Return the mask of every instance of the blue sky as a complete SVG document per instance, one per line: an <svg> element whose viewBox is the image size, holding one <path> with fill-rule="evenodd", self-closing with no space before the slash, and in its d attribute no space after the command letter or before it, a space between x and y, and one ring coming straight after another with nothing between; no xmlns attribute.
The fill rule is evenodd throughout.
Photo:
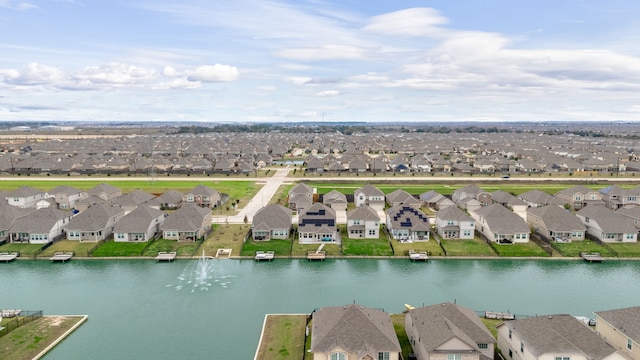
<svg viewBox="0 0 640 360"><path fill-rule="evenodd" d="M358 121L433 121L640 120L640 2L625 0L531 0L343 1L171 0L93 0L0 0L0 120L172 120L245 122Z"/></svg>

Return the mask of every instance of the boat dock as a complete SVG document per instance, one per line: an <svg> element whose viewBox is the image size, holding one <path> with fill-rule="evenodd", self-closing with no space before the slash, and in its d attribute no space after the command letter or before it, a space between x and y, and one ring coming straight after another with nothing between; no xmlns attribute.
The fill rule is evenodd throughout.
<svg viewBox="0 0 640 360"><path fill-rule="evenodd" d="M593 253L581 253L581 257L586 261L591 263L592 262L601 262L604 260L600 254L601 253L595 252Z"/></svg>
<svg viewBox="0 0 640 360"><path fill-rule="evenodd" d="M159 262L170 262L176 259L177 253L175 252L158 252L158 253L155 259Z"/></svg>
<svg viewBox="0 0 640 360"><path fill-rule="evenodd" d="M15 252L10 252L12 253L6 252L2 252L4 253L0 253L0 262L10 262L16 259L19 255L19 253Z"/></svg>
<svg viewBox="0 0 640 360"><path fill-rule="evenodd" d="M74 252L55 252L52 257L49 258L50 261L55 262L65 262L69 260L74 256Z"/></svg>
<svg viewBox="0 0 640 360"><path fill-rule="evenodd" d="M515 315L511 313L507 312L501 312L485 311L483 316L487 319L509 320L513 320L515 319Z"/></svg>
<svg viewBox="0 0 640 360"><path fill-rule="evenodd" d="M409 259L412 261L425 261L425 262L429 260L427 252L425 251L418 252L414 250L409 250Z"/></svg>
<svg viewBox="0 0 640 360"><path fill-rule="evenodd" d="M256 251L255 259L256 261L260 261L265 260L270 261L274 259L274 251Z"/></svg>
<svg viewBox="0 0 640 360"><path fill-rule="evenodd" d="M326 257L326 255L325 251L322 251L323 248L325 244L324 243L320 245L316 251L308 251L307 256L307 260L311 261L312 260L317 260L324 261Z"/></svg>

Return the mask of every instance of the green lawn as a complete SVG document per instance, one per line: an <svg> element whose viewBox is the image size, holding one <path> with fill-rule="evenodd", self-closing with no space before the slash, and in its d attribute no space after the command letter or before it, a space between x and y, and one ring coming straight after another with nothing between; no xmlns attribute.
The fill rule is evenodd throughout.
<svg viewBox="0 0 640 360"><path fill-rule="evenodd" d="M95 250L92 254L93 257L119 257L138 256L142 256L142 253L145 247L148 245L147 242L134 243L124 242L115 242L111 240L104 243Z"/></svg>
<svg viewBox="0 0 640 360"><path fill-rule="evenodd" d="M506 257L549 257L549 254L532 241L527 242L529 243L503 244L492 244L493 248L499 256Z"/></svg>
<svg viewBox="0 0 640 360"><path fill-rule="evenodd" d="M34 257L36 252L40 250L43 246L43 244L32 244L12 243L8 243L0 246L0 252L16 252L20 253L20 257Z"/></svg>
<svg viewBox="0 0 640 360"><path fill-rule="evenodd" d="M159 252L176 252L177 256L194 256L201 242L179 242L175 240L158 239L147 245L149 246L142 251L142 256L156 257Z"/></svg>
<svg viewBox="0 0 640 360"><path fill-rule="evenodd" d="M390 246L389 242L383 234L383 238L375 239L350 239L343 235L342 244L343 255L348 256L393 256L393 251Z"/></svg>
<svg viewBox="0 0 640 360"><path fill-rule="evenodd" d="M300 359L305 356L305 339L306 315L269 315L265 323L264 336L261 342L257 358L263 360L285 360L289 359L294 360Z"/></svg>
<svg viewBox="0 0 640 360"><path fill-rule="evenodd" d="M248 240L244 245L241 252L241 256L254 256L256 253L256 251L275 251L274 255L277 257L281 256L283 257L287 257L291 256L292 240L285 240L273 239L268 241L258 241Z"/></svg>
<svg viewBox="0 0 640 360"><path fill-rule="evenodd" d="M7 335L0 337L0 347L3 360L13 360L32 359L39 353L61 336L83 318L79 317L62 316L44 316L10 331Z"/></svg>
<svg viewBox="0 0 640 360"><path fill-rule="evenodd" d="M481 239L477 238L472 240L450 239L445 239L441 240L441 245L446 251L448 256L496 256L496 254L491 247Z"/></svg>
<svg viewBox="0 0 640 360"><path fill-rule="evenodd" d="M640 257L640 241L635 243L612 243L607 245L617 253L619 257Z"/></svg>
<svg viewBox="0 0 640 360"><path fill-rule="evenodd" d="M402 359L408 359L409 354L413 352L409 339L406 333L405 326L405 314L391 314L390 316L397 336L402 349Z"/></svg>
<svg viewBox="0 0 640 360"><path fill-rule="evenodd" d="M319 248L320 244L299 244L296 238L294 242L291 253L295 257L304 257L306 258L308 251L315 251ZM322 251L324 251L326 256L342 256L342 250L340 245L334 244L325 244Z"/></svg>
<svg viewBox="0 0 640 360"><path fill-rule="evenodd" d="M84 242L68 240L60 240L55 243L46 249L37 256L42 257L50 257L56 252L74 252L74 256L85 257L89 256L88 252L98 244L94 242Z"/></svg>
<svg viewBox="0 0 640 360"><path fill-rule="evenodd" d="M231 256L240 256L241 251L244 244L243 241L245 237L250 229L250 225L246 224L217 224L213 226L213 231L205 240L202 244L200 250L204 250L206 256L215 256L218 249L232 249Z"/></svg>
<svg viewBox="0 0 640 360"><path fill-rule="evenodd" d="M427 251L429 256L445 256L443 249L440 246L434 239L432 239L426 242L418 241L420 242L406 243L401 243L396 240L392 240L392 244L395 251L395 256L402 256L400 257L408 256L409 250L422 251Z"/></svg>
<svg viewBox="0 0 640 360"><path fill-rule="evenodd" d="M607 247L590 240L584 240L582 241L574 241L570 243L554 243L553 247L558 250L562 256L569 257L579 257L581 252L599 252L603 256L615 256L615 253L613 252Z"/></svg>

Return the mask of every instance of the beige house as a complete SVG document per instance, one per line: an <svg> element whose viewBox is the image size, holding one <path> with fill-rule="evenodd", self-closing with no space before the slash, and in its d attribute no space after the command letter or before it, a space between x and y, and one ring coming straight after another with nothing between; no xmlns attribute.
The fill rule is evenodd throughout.
<svg viewBox="0 0 640 360"><path fill-rule="evenodd" d="M318 309L312 315L311 346L310 350L313 355L313 360L400 360L401 349L398 339L389 315L383 311L366 307L356 304L350 304L344 306L326 307Z"/></svg>
<svg viewBox="0 0 640 360"><path fill-rule="evenodd" d="M620 352L632 360L640 360L640 306L603 311L595 312L596 318L596 332L614 346Z"/></svg>
<svg viewBox="0 0 640 360"><path fill-rule="evenodd" d="M506 360L622 360L627 359L607 342L593 331L583 322L570 315L549 315L506 321L497 326L498 334L498 346Z"/></svg>
<svg viewBox="0 0 640 360"><path fill-rule="evenodd" d="M405 316L405 330L414 352L419 360L486 360L494 358L495 339L473 310L449 302L409 310Z"/></svg>

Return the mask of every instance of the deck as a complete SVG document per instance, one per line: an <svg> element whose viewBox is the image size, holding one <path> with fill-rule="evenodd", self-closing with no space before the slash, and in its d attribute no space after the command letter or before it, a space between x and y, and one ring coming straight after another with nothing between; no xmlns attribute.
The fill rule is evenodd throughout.
<svg viewBox="0 0 640 360"><path fill-rule="evenodd" d="M159 262L170 262L176 259L177 253L175 252L158 252L158 253L155 259Z"/></svg>
<svg viewBox="0 0 640 360"><path fill-rule="evenodd" d="M50 261L55 262L65 262L69 260L74 256L74 252L55 252L52 257L49 258Z"/></svg>
<svg viewBox="0 0 640 360"><path fill-rule="evenodd" d="M6 252L2 252L4 253L0 253L0 262L10 262L16 259L19 255L19 253L15 252L10 252L12 253Z"/></svg>
<svg viewBox="0 0 640 360"><path fill-rule="evenodd" d="M425 261L425 262L429 260L428 255L426 251L418 252L414 250L409 250L409 259L412 261Z"/></svg>
<svg viewBox="0 0 640 360"><path fill-rule="evenodd" d="M511 313L507 312L501 312L485 311L483 316L487 319L509 320L513 320L515 319L515 315Z"/></svg>
<svg viewBox="0 0 640 360"><path fill-rule="evenodd" d="M581 257L586 261L591 263L592 262L601 262L604 260L600 254L601 253L595 252L593 253L581 253Z"/></svg>
<svg viewBox="0 0 640 360"><path fill-rule="evenodd" d="M274 259L274 251L256 251L255 260L258 261L267 260L265 261L270 261Z"/></svg>
<svg viewBox="0 0 640 360"><path fill-rule="evenodd" d="M326 255L325 251L322 251L323 248L325 244L324 243L319 246L317 250L313 251L308 251L307 254L307 260L311 261L312 260L318 260L322 261L326 259Z"/></svg>

